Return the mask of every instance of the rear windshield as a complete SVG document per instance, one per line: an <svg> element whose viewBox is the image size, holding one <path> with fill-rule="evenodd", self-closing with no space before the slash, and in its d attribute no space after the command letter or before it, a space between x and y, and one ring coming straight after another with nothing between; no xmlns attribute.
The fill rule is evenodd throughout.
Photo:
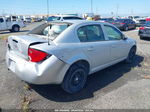
<svg viewBox="0 0 150 112"><path fill-rule="evenodd" d="M49 39L54 40L56 37L57 39L57 36L61 34L64 30L68 28L71 24L67 23L45 23L37 27L28 33L29 34L33 34L45 36L46 38L49 37Z"/></svg>
<svg viewBox="0 0 150 112"><path fill-rule="evenodd" d="M53 21L60 20L60 17L52 16L50 17L48 17L47 21Z"/></svg>

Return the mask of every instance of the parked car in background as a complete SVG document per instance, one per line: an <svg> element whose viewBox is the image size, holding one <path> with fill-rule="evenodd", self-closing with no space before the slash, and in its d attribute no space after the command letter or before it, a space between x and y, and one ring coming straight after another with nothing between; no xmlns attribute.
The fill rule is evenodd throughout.
<svg viewBox="0 0 150 112"><path fill-rule="evenodd" d="M145 24L146 23L146 19L140 19L138 23L136 25L139 27Z"/></svg>
<svg viewBox="0 0 150 112"><path fill-rule="evenodd" d="M49 22L52 21L57 21L58 20L62 21L67 20L83 20L83 18L71 15L60 15L58 16L52 16L48 17L47 21Z"/></svg>
<svg viewBox="0 0 150 112"><path fill-rule="evenodd" d="M136 24L133 20L129 19L119 19L115 20L113 24L118 28L122 30L128 31L128 30L132 29L136 29Z"/></svg>
<svg viewBox="0 0 150 112"><path fill-rule="evenodd" d="M40 22L44 19L41 18L35 18L35 22Z"/></svg>
<svg viewBox="0 0 150 112"><path fill-rule="evenodd" d="M102 18L98 20L102 22L107 22L112 24L113 22L114 24L114 19L112 18Z"/></svg>
<svg viewBox="0 0 150 112"><path fill-rule="evenodd" d="M142 17L140 16L128 16L128 18L133 20L136 24L138 24L140 19L142 19Z"/></svg>
<svg viewBox="0 0 150 112"><path fill-rule="evenodd" d="M51 23L46 22L31 31L27 35L13 36L9 36L7 46L8 46L7 51L6 57L7 67L23 80L30 83L37 84L60 84L65 91L69 93L75 93L81 90L85 85L87 78L87 76L98 71L115 64L122 61L132 62L136 53L136 41L132 39L127 37L118 29L111 24L107 23L103 23L92 21L77 21L70 20L72 21L65 21L49 22Z"/></svg>
<svg viewBox="0 0 150 112"><path fill-rule="evenodd" d="M150 21L147 22L139 28L139 33L138 33L140 37L140 39L146 38L150 38Z"/></svg>
<svg viewBox="0 0 150 112"><path fill-rule="evenodd" d="M32 19L30 18L25 18L25 21L23 22L30 23L32 22Z"/></svg>
<svg viewBox="0 0 150 112"><path fill-rule="evenodd" d="M0 17L0 31L7 30L11 31L12 32L17 32L21 30L19 29L25 27L25 25L23 21L22 20L18 20L15 18L14 20L14 17Z"/></svg>

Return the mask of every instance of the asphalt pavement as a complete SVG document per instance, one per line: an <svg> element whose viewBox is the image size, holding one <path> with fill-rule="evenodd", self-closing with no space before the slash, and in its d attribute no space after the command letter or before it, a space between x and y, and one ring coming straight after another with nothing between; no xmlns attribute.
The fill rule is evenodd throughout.
<svg viewBox="0 0 150 112"><path fill-rule="evenodd" d="M71 95L66 93L61 89L60 85L45 85L41 86L37 85L33 85L27 86L25 82L21 81L16 75L7 69L5 62L6 44L5 40L0 39L0 93L0 109L19 109L23 108L40 109L150 109L150 40L140 40L138 36L138 30L125 31L124 34L136 40L138 45L137 50L137 54L135 60L132 64L126 64L122 62L103 70L96 73L88 77L87 83L84 89L80 92L76 94ZM0 32L0 36L3 35L12 35L24 34L31 29L40 23L35 23L29 25L19 33Z"/></svg>

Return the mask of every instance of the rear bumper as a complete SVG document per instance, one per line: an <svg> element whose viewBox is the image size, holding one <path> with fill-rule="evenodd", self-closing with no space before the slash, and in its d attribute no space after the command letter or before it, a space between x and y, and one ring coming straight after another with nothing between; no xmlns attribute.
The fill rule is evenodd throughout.
<svg viewBox="0 0 150 112"><path fill-rule="evenodd" d="M59 84L63 81L64 75L65 77L66 72L70 66L70 65L63 62L56 57L54 56L52 56L46 60L41 63L36 63L30 62L14 54L13 52L7 51L6 58L7 67L12 71L19 77L23 80L29 83L36 84Z"/></svg>

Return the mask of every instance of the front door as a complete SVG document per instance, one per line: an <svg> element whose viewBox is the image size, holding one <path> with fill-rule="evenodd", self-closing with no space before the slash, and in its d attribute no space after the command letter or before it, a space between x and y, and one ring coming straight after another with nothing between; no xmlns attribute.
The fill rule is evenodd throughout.
<svg viewBox="0 0 150 112"><path fill-rule="evenodd" d="M111 52L111 60L113 61L126 57L128 53L127 50L128 52L129 48L127 40L123 40L123 35L119 30L112 26L106 25L104 25L104 28L107 36L109 40L108 41L110 46Z"/></svg>

